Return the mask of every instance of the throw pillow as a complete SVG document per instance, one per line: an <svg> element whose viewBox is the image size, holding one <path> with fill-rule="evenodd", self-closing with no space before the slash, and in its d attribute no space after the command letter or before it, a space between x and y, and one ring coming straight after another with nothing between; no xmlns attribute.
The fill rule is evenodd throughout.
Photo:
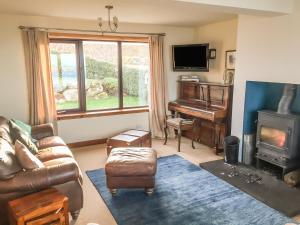
<svg viewBox="0 0 300 225"><path fill-rule="evenodd" d="M10 120L15 123L18 127L30 137L33 143L36 143L37 141L36 139L32 138L31 134L32 130L32 127L30 125L23 122L19 120L13 119Z"/></svg>
<svg viewBox="0 0 300 225"><path fill-rule="evenodd" d="M14 145L17 139L18 140L23 144L30 150L32 154L36 154L38 153L38 149L37 147L32 140L30 135L15 123L14 121L10 120L9 122L9 126L12 139Z"/></svg>
<svg viewBox="0 0 300 225"><path fill-rule="evenodd" d="M10 120L12 121L16 124L25 132L29 135L31 135L31 126L19 120L13 119Z"/></svg>
<svg viewBox="0 0 300 225"><path fill-rule="evenodd" d="M18 161L15 155L15 152L10 143L5 140L0 138L0 180L4 180L12 178L16 173L22 170L21 166L20 166Z"/></svg>
<svg viewBox="0 0 300 225"><path fill-rule="evenodd" d="M18 140L17 140L15 144L15 153L18 160L21 166L26 170L31 170L44 167L43 163L34 155L29 151L25 145Z"/></svg>

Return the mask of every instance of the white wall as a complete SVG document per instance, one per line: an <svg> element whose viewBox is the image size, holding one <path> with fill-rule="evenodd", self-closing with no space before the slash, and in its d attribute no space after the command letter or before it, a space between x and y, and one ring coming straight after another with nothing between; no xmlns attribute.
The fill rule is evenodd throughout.
<svg viewBox="0 0 300 225"><path fill-rule="evenodd" d="M247 80L258 81L293 83L300 84L300 78L300 2L296 1L294 12L290 15L268 18L252 16L239 16L238 26L236 75L234 85L233 109L232 124L232 134L242 137L243 118L245 91L245 84Z"/></svg>
<svg viewBox="0 0 300 225"><path fill-rule="evenodd" d="M237 0L175 0L178 1L196 3L205 5L218 7L219 9L221 8L225 11L233 11L238 14L244 14L265 15L277 15L281 14L290 13L292 12L294 0L283 0L285 1L279 0Z"/></svg>
<svg viewBox="0 0 300 225"><path fill-rule="evenodd" d="M121 132L127 129L141 129L148 130L148 113L135 113L137 114L132 114L118 115L98 117L59 121L58 125L59 133L64 140L68 143L76 142L80 141L91 140L99 139L109 137Z"/></svg>
<svg viewBox="0 0 300 225"><path fill-rule="evenodd" d="M0 115L10 118L15 118L26 121L28 120L28 101L25 68L21 33L18 27L19 25L69 28L82 29L97 29L97 21L58 18L50 17L7 15L0 14L0 66L1 70L0 75ZM82 119L64 120L58 122L59 134L68 142L74 142L93 139L104 138L125 129L131 128L141 128L148 129L148 113L133 114ZM165 38L165 62L166 72L169 82L169 95L170 99L176 99L176 82L178 73L172 71L171 44L193 43L194 37L194 29L187 27L176 27L140 24L120 24L120 31L145 32L164 32L168 35Z"/></svg>
<svg viewBox="0 0 300 225"><path fill-rule="evenodd" d="M236 49L237 27L237 19L233 19L235 20L230 20L201 26L197 28L196 38L199 43L209 43L211 48L215 48L217 52L216 59L209 61L210 65L209 72L204 72L200 73L204 80L212 82L223 82L223 77L225 66L225 50L232 50Z"/></svg>

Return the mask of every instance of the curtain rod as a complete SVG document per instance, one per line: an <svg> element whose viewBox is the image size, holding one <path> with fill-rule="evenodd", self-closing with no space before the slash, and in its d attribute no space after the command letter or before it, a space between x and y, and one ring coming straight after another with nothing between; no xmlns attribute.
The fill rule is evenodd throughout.
<svg viewBox="0 0 300 225"><path fill-rule="evenodd" d="M164 33L148 33L130 32L116 32L102 31L104 32L97 30L87 30L77 29L59 28L55 28L37 27L23 26L19 26L19 29L23 30L24 29L31 29L36 28L34 29L49 30L66 31L81 32L92 33L109 34L117 34L140 35L145 35L149 36L151 35L166 36L166 34Z"/></svg>

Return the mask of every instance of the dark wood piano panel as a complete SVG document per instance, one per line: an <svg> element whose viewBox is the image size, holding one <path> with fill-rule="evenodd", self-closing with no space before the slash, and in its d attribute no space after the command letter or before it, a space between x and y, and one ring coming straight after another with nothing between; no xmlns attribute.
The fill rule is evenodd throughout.
<svg viewBox="0 0 300 225"><path fill-rule="evenodd" d="M230 134L231 130L231 119L232 97L232 93L233 89L232 85L228 85L213 83L192 82L186 81L178 81L178 99L173 102L169 102L168 107L172 114L179 113L181 117L192 118L197 118L195 138L201 143L216 148L216 153L220 152L224 137ZM187 137L192 138L193 136L192 131L188 131L183 134Z"/></svg>

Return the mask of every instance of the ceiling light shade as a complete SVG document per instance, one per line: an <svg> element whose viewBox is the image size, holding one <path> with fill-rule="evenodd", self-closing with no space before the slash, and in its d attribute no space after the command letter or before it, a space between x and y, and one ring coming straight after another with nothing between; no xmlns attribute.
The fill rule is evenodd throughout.
<svg viewBox="0 0 300 225"><path fill-rule="evenodd" d="M101 32L116 32L118 27L119 21L117 17L115 15L112 19L112 22L110 16L110 12L113 8L113 6L111 5L106 5L105 7L108 11L108 28L104 30L102 27L103 25L103 21L101 17L98 18L98 25L100 29Z"/></svg>

